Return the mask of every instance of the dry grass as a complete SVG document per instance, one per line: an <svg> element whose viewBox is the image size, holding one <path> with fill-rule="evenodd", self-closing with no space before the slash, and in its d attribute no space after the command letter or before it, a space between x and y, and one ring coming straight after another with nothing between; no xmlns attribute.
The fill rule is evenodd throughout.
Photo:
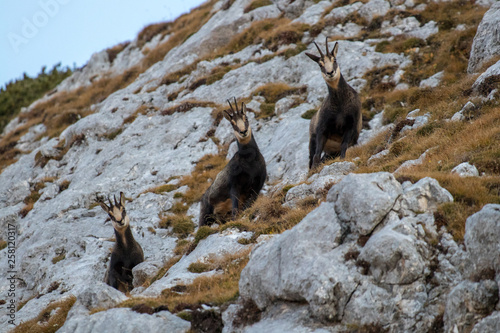
<svg viewBox="0 0 500 333"><path fill-rule="evenodd" d="M110 61L111 65L121 51L131 43L129 42L125 42L118 44L113 47L107 49L106 51L108 55L109 63Z"/></svg>
<svg viewBox="0 0 500 333"><path fill-rule="evenodd" d="M46 308L41 311L37 317L28 321L21 323L13 329L12 333L33 333L37 332L42 333L46 333L55 332L63 326L69 311L75 302L77 297L71 296L62 300L55 302L49 304Z"/></svg>
<svg viewBox="0 0 500 333"><path fill-rule="evenodd" d="M244 9L244 13L246 13L258 8L265 6L271 5L273 3L269 0L254 0Z"/></svg>
<svg viewBox="0 0 500 333"><path fill-rule="evenodd" d="M238 287L239 279L242 269L247 265L250 248L237 253L229 255L220 260L214 261L214 265L221 273L210 277L200 277L194 280L192 284L178 288L167 289L162 292L162 295L156 298L131 298L120 304L119 307L132 307L138 304L145 304L152 307L157 307L161 305L166 305L174 313L181 311L187 308L196 308L203 304L207 304L217 306L235 300L239 294ZM183 289L182 294L174 290L178 289Z"/></svg>
<svg viewBox="0 0 500 333"><path fill-rule="evenodd" d="M350 148L347 153L347 158L360 157L358 172L395 171L404 161L416 159L427 149L431 148L424 163L402 172L400 176L414 181L427 176L437 179L455 198L454 203L444 205L438 212L438 220L442 225L446 225L458 241L463 239L466 218L479 210L487 203L499 203L500 172L500 106L496 103L487 103L473 113L470 121L460 122L445 122L470 99L468 91L475 78L466 76L464 67L461 77L457 75L441 86L431 90L414 88L404 91L387 93L383 100L378 101L387 111L386 117L389 122L402 120L410 110L421 108L421 114L428 112L432 115L430 122L418 130L405 133L405 137L401 138L393 133L383 133L366 145ZM462 178L450 174L451 169L463 162L469 162L475 165L483 176L479 178L475 177ZM367 158L384 149L389 149L389 154L367 165Z"/></svg>
<svg viewBox="0 0 500 333"><path fill-rule="evenodd" d="M191 220L191 219L181 212L176 215L169 215L161 218L158 227L161 228L172 228L172 232L179 238L185 238L194 231L194 225Z"/></svg>
<svg viewBox="0 0 500 333"><path fill-rule="evenodd" d="M271 117L274 115L275 107L275 103L279 100L285 97L296 94L300 95L305 94L306 90L306 86L298 87L292 87L285 83L277 82L279 83L268 83L256 89L252 94L252 96L261 96L265 98L265 102L260 105L261 112L255 116L259 119Z"/></svg>
<svg viewBox="0 0 500 333"><path fill-rule="evenodd" d="M182 177L180 181L180 186L188 185L188 189L182 199L184 203L191 204L201 200L201 198L213 181L219 172L224 168L228 161L225 158L227 151L222 151L217 155L206 155L197 163L192 173L189 175Z"/></svg>

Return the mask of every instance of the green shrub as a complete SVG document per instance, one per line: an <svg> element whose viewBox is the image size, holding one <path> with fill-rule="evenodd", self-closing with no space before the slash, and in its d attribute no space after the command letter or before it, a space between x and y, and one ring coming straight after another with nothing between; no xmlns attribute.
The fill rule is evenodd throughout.
<svg viewBox="0 0 500 333"><path fill-rule="evenodd" d="M41 72L34 78L29 77L26 73L23 74L23 78L7 83L6 87L0 88L0 132L13 117L17 115L22 107L26 107L36 100L40 98L46 93L55 88L58 84L72 73L71 69L67 68L62 68L60 63L54 66L49 72L46 72L46 66L42 67Z"/></svg>

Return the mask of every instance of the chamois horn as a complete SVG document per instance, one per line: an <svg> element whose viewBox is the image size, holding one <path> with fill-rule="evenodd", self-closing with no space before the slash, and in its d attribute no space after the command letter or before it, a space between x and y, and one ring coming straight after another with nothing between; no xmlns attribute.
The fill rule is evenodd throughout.
<svg viewBox="0 0 500 333"><path fill-rule="evenodd" d="M317 49L320 54L320 57L323 57L324 56L321 50L317 44L315 43L317 42L313 42Z"/></svg>

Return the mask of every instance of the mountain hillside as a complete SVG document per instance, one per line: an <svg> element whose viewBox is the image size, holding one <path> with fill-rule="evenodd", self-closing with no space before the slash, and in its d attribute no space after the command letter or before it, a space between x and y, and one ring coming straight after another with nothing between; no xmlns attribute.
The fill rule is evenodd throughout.
<svg viewBox="0 0 500 333"><path fill-rule="evenodd" d="M493 0L313 0L211 0L174 21L149 24L132 41L95 53L87 63L25 109L14 103L0 140L0 290L0 332L500 332L500 60L500 2ZM232 128L222 114L233 97L247 105L250 126L266 163L268 178L256 202L228 223L197 227L201 197L238 148ZM348 149L346 158L329 160L309 172L309 123L329 91L318 66L304 52L318 54L314 41L323 50L339 42L337 61L344 79L361 95L363 126L357 145ZM134 288L126 294L103 283L115 239L112 223L97 201L124 193L133 236L143 249L145 261L133 268Z"/></svg>

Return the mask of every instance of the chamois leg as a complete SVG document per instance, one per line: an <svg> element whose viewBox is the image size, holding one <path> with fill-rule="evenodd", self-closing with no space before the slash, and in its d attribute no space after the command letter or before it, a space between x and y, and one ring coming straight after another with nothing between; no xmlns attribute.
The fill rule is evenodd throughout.
<svg viewBox="0 0 500 333"><path fill-rule="evenodd" d="M340 156L343 160L345 157L347 148L353 141L354 137L356 134L355 130L354 128L350 128L347 132L345 132L342 138L341 149Z"/></svg>
<svg viewBox="0 0 500 333"><path fill-rule="evenodd" d="M321 161L324 162L326 161L335 159L335 158L340 156L340 152L335 152L333 153L325 153Z"/></svg>
<svg viewBox="0 0 500 333"><path fill-rule="evenodd" d="M309 169L311 169L313 164L313 159L316 149L316 135L311 135L309 143Z"/></svg>
<svg viewBox="0 0 500 333"><path fill-rule="evenodd" d="M209 225L214 222L213 214L214 212L214 208L208 201L204 196L202 199L200 212L199 221L199 227L206 225Z"/></svg>
<svg viewBox="0 0 500 333"><path fill-rule="evenodd" d="M239 191L234 187L232 187L230 191L230 196L232 203L232 217L233 221L236 217L239 209Z"/></svg>
<svg viewBox="0 0 500 333"><path fill-rule="evenodd" d="M313 164L312 166L313 168L317 166L321 163L321 156L326 142L326 138L323 133L319 134L319 132L316 137L316 147L315 153L313 159Z"/></svg>

